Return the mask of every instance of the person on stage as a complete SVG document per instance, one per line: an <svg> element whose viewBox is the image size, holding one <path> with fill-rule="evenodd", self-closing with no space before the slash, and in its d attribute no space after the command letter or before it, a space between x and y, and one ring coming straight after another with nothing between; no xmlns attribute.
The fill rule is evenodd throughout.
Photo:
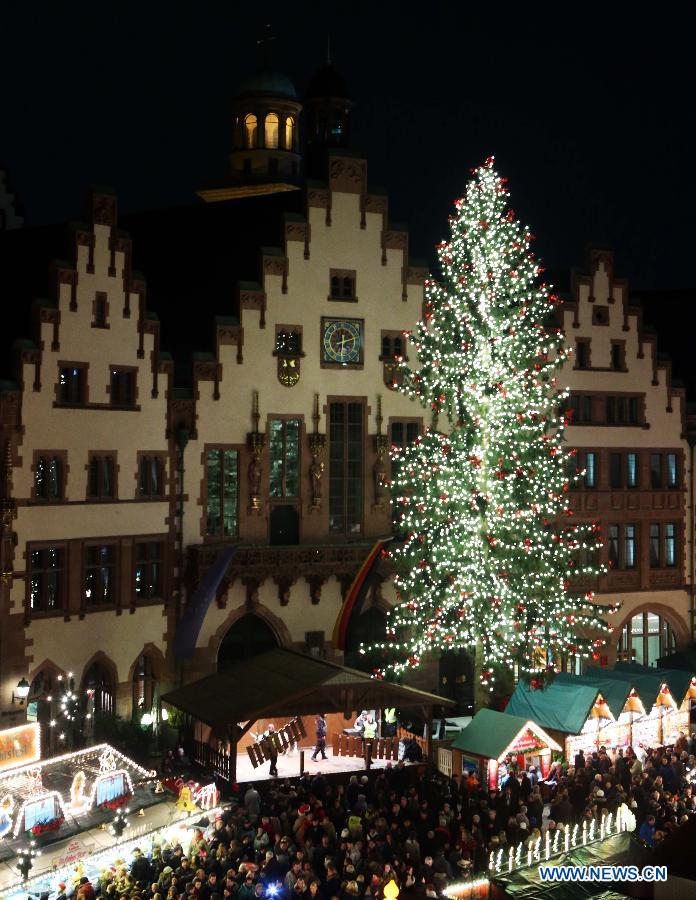
<svg viewBox="0 0 696 900"><path fill-rule="evenodd" d="M273 723L270 723L267 730L264 734L265 744L270 761L270 775L273 777L278 777L277 761L278 757L278 753L276 745L273 739L275 735L275 727Z"/></svg>
<svg viewBox="0 0 696 900"><path fill-rule="evenodd" d="M327 759L325 751L326 747L327 723L325 716L323 713L317 716L315 720L316 738L316 745L311 759L316 760L318 753L321 753L323 761Z"/></svg>

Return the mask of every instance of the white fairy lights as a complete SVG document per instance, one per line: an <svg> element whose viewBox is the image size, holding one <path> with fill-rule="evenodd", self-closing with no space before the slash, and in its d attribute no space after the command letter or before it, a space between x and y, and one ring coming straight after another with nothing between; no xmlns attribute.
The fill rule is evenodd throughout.
<svg viewBox="0 0 696 900"><path fill-rule="evenodd" d="M401 359L402 391L431 411L431 426L413 445L392 449L393 471L392 492L404 541L391 549L399 604L389 614L386 640L366 648L391 655L377 677L418 666L427 652L480 647L482 662L481 681L492 689L495 667L519 667L522 673L541 682L560 659L596 657L610 629L600 616L616 609L597 606L593 593L574 590L573 580L601 573L593 558L599 546L599 526L573 523L568 490L580 478L573 452L565 448L565 430L570 420L560 409L569 395L558 387L554 374L567 358L562 330L548 322L559 300L547 285L534 286L542 269L530 248L532 236L506 205L509 194L490 159L475 172L451 219L451 239L438 247L444 280L426 282L424 317L415 334L406 333L415 348L420 366L411 371Z"/></svg>

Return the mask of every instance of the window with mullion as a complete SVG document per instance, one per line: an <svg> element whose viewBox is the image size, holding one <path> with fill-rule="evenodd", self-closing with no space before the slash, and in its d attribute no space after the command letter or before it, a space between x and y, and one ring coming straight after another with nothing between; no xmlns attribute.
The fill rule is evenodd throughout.
<svg viewBox="0 0 696 900"><path fill-rule="evenodd" d="M37 457L35 475L35 497L49 501L62 499L62 480L61 461L58 456L41 456Z"/></svg>
<svg viewBox="0 0 696 900"><path fill-rule="evenodd" d="M60 403L74 405L84 404L85 400L85 388L86 384L85 369L79 366L62 367L59 371L59 387L58 398Z"/></svg>
<svg viewBox="0 0 696 900"><path fill-rule="evenodd" d="M162 597L162 585L164 546L163 541L148 541L136 543L135 548L135 594L138 599L154 599Z"/></svg>
<svg viewBox="0 0 696 900"><path fill-rule="evenodd" d="M651 568L660 568L660 527L659 523L651 523L649 527L649 563Z"/></svg>
<svg viewBox="0 0 696 900"><path fill-rule="evenodd" d="M116 587L115 583L116 567L116 554L114 545L88 545L85 549L85 562L84 595L85 605L89 607L112 605L116 600Z"/></svg>
<svg viewBox="0 0 696 900"><path fill-rule="evenodd" d="M362 528L364 439L363 432L364 407L361 402L336 402L330 404L329 427L330 448L329 453L329 510L330 530L335 533L352 534L359 534Z"/></svg>
<svg viewBox="0 0 696 900"><path fill-rule="evenodd" d="M207 506L206 511L206 531L209 536L228 537L236 537L238 532L238 483L239 455L237 449L209 448L207 452L206 473Z"/></svg>
<svg viewBox="0 0 696 900"><path fill-rule="evenodd" d="M88 481L88 496L92 499L113 499L115 495L114 470L114 458L110 455L92 455L89 462Z"/></svg>
<svg viewBox="0 0 696 900"><path fill-rule="evenodd" d="M111 379L110 400L112 406L130 407L134 405L135 401L135 372L128 369L111 369Z"/></svg>
<svg viewBox="0 0 696 900"><path fill-rule="evenodd" d="M659 453L651 453L650 458L651 484L652 489L659 489L663 487L662 474L662 455Z"/></svg>
<svg viewBox="0 0 696 900"><path fill-rule="evenodd" d="M677 528L676 523L664 523L664 563L665 567L675 567L677 563L677 558L676 551L677 547L676 542L676 534Z"/></svg>
<svg viewBox="0 0 696 900"><path fill-rule="evenodd" d="M272 419L269 425L270 436L269 443L270 466L269 473L269 492L271 497L280 498L295 498L299 496L300 474L300 419Z"/></svg>
<svg viewBox="0 0 696 900"><path fill-rule="evenodd" d="M630 569L635 568L636 564L636 526L632 524L627 524L623 526L624 532L624 541L623 568Z"/></svg>
<svg viewBox="0 0 696 900"><path fill-rule="evenodd" d="M670 488L678 487L679 481L677 462L677 454L673 453L666 454L667 472L667 486Z"/></svg>
<svg viewBox="0 0 696 900"><path fill-rule="evenodd" d="M163 463L160 457L156 455L144 455L140 457L139 466L138 491L141 496L148 497L162 497L164 492Z"/></svg>
<svg viewBox="0 0 696 900"><path fill-rule="evenodd" d="M62 548L53 547L30 550L29 596L29 605L32 612L49 612L63 609L64 561L64 553Z"/></svg>

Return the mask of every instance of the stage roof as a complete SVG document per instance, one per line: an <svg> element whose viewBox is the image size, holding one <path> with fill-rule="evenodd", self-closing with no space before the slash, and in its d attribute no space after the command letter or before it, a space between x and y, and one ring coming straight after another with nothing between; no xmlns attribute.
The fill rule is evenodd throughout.
<svg viewBox="0 0 696 900"><path fill-rule="evenodd" d="M230 668L186 685L162 696L163 701L209 725L218 725L244 722L272 715L307 715L322 712L350 712L355 710L390 707L413 708L425 706L454 707L454 701L410 687L372 678L363 672L285 649L277 648L238 663Z"/></svg>

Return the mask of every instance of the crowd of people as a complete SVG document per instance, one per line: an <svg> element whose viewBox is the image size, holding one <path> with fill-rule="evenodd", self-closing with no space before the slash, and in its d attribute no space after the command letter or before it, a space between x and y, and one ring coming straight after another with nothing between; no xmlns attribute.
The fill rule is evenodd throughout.
<svg viewBox="0 0 696 900"><path fill-rule="evenodd" d="M197 831L186 854L180 845L156 845L150 858L136 850L132 860L105 870L96 885L85 879L66 894L81 900L94 900L97 895L115 900L253 900L276 897L284 900L352 900L357 897L382 898L385 885L393 879L403 893L440 898L449 884L486 869L490 853L505 845L530 844L548 832L562 831L584 820L598 820L623 806L632 811L641 838L652 847L696 811L696 734L680 739L673 748L622 750L613 755L603 748L590 754L578 753L570 767L557 762L545 780L531 765L524 771L510 771L498 790L489 790L474 777L448 777L422 766L395 765L360 776L329 778L317 771L295 780L272 780L236 790L232 801L207 830Z"/></svg>

